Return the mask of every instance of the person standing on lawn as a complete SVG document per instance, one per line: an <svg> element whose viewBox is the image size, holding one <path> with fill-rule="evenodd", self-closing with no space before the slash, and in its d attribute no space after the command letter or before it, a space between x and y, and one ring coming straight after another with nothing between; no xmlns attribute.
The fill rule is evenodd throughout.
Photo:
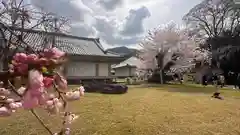
<svg viewBox="0 0 240 135"><path fill-rule="evenodd" d="M232 89L239 89L239 79L240 81L239 73L230 72L230 74L232 78L232 80L234 84L234 88Z"/></svg>
<svg viewBox="0 0 240 135"><path fill-rule="evenodd" d="M207 86L207 76L205 75L203 75L202 80L202 84L203 86Z"/></svg>
<svg viewBox="0 0 240 135"><path fill-rule="evenodd" d="M236 79L236 88L237 86L239 90L240 88L240 73L238 73Z"/></svg>
<svg viewBox="0 0 240 135"><path fill-rule="evenodd" d="M225 83L225 77L222 75L220 75L219 78L219 84L221 88L223 88Z"/></svg>

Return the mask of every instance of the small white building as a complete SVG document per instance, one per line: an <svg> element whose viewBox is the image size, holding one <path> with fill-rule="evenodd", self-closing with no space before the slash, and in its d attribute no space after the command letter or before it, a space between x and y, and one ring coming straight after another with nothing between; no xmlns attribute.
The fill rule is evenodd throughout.
<svg viewBox="0 0 240 135"><path fill-rule="evenodd" d="M137 69L139 69L142 62L141 60L135 57L131 57L122 62L121 63L112 65L112 68L114 72L114 76L120 78L131 77L136 76L139 72L139 70Z"/></svg>
<svg viewBox="0 0 240 135"><path fill-rule="evenodd" d="M47 44L52 44L59 49L67 53L68 55L68 61L64 67L63 71L70 84L71 83L78 83L82 80L99 80L99 79L103 80L112 79L113 77L111 74L111 64L119 63L127 58L122 57L122 56L105 51L102 46L98 38L92 38L80 37L59 33L39 31L38 30L20 29L13 29L19 33L23 32L28 35L23 40L35 51L40 51L44 49L44 48L48 48ZM5 31L5 38L9 40L9 31ZM12 36L15 38L17 37Z"/></svg>

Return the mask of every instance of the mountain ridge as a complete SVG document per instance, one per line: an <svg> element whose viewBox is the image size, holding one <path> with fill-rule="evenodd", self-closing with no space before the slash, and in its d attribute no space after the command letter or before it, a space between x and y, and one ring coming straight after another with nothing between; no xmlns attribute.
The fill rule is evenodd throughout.
<svg viewBox="0 0 240 135"><path fill-rule="evenodd" d="M130 48L123 46L119 47L116 47L108 49L106 50L109 51L125 56L127 55L130 56L128 55L133 56L137 56L140 51L136 49Z"/></svg>

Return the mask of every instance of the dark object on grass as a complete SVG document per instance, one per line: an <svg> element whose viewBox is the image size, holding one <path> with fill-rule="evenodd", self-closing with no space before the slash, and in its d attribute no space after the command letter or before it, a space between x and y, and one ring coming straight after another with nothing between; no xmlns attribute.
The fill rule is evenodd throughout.
<svg viewBox="0 0 240 135"><path fill-rule="evenodd" d="M84 85L85 91L88 92L97 92L105 94L123 94L127 92L128 88L126 85L118 84L109 84L101 82L93 81L92 82Z"/></svg>
<svg viewBox="0 0 240 135"><path fill-rule="evenodd" d="M97 92L97 88L96 90L95 86L91 85L84 85L85 91L85 92L89 92L89 93L93 92Z"/></svg>
<svg viewBox="0 0 240 135"><path fill-rule="evenodd" d="M126 85L114 84L106 84L100 92L106 94L123 94L127 92L128 88Z"/></svg>
<svg viewBox="0 0 240 135"><path fill-rule="evenodd" d="M223 100L223 97L221 97L219 92L215 92L212 97L215 98L222 100Z"/></svg>

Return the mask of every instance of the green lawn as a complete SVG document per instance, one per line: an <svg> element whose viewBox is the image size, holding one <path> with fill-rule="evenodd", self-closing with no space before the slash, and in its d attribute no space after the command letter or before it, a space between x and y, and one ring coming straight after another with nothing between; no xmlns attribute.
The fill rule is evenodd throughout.
<svg viewBox="0 0 240 135"><path fill-rule="evenodd" d="M82 100L71 103L72 111L80 115L80 118L72 125L73 135L159 135L163 134L170 135L240 135L240 108L239 104L240 98L240 92L226 89L222 90L225 100L219 100L210 98L210 97L215 88L211 87L202 88L202 86L194 85L166 85L162 86L158 85L153 85L149 86L130 86L128 93L123 95L107 95L88 93L86 95ZM0 135L48 135L30 113L25 111L20 111L10 118L0 118ZM56 117L54 119L50 119L44 111L39 111L39 113L49 125L52 129L56 129L61 124Z"/></svg>

